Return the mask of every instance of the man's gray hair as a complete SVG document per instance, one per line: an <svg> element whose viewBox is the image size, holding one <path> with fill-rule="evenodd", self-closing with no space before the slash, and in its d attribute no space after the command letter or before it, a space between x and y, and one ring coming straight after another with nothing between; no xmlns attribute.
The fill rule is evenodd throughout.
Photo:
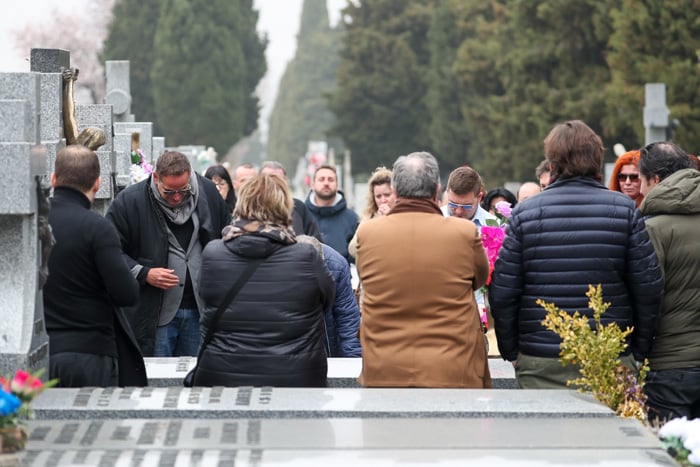
<svg viewBox="0 0 700 467"><path fill-rule="evenodd" d="M393 165L392 176L392 184L398 197L403 198L434 198L440 184L440 178L438 163L434 156L427 152L415 152L404 156L400 156Z"/></svg>

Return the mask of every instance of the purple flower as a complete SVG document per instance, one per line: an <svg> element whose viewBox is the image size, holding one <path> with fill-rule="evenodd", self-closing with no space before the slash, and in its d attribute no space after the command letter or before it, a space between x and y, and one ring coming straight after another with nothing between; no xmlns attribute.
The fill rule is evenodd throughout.
<svg viewBox="0 0 700 467"><path fill-rule="evenodd" d="M497 213L499 213L506 218L510 218L512 210L511 204L505 201L500 201L496 203L495 208Z"/></svg>

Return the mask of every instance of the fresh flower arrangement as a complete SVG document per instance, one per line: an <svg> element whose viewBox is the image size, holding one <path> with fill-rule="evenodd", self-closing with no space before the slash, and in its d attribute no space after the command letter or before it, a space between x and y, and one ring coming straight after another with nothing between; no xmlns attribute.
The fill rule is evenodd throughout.
<svg viewBox="0 0 700 467"><path fill-rule="evenodd" d="M55 385L58 380L51 380L45 383L39 378L41 372L34 375L24 370L19 370L10 378L0 377L0 443L2 452L12 452L23 449L26 443L27 436L22 426L24 420L28 419L31 414L31 401L47 388Z"/></svg>
<svg viewBox="0 0 700 467"><path fill-rule="evenodd" d="M678 462L681 466L700 465L700 419L689 420L685 417L670 420L659 429L658 435L661 440L664 447Z"/></svg>
<svg viewBox="0 0 700 467"><path fill-rule="evenodd" d="M143 152L140 148L131 152L131 162L130 175L132 183L137 183L141 181L146 179L153 171L153 166L145 161Z"/></svg>
<svg viewBox="0 0 700 467"><path fill-rule="evenodd" d="M635 418L647 425L647 417L646 396L643 391L644 382L649 369L646 361L642 363L637 376L627 367L622 364L619 356L627 347L626 338L634 329L629 327L623 331L613 322L604 327L601 323L601 316L611 304L603 302L602 286L590 286L586 295L589 299L589 307L593 310L594 328L589 324L589 318L581 315L578 311L572 315L558 308L552 303L546 303L540 299L536 302L548 312L543 322L543 326L559 335L562 339L560 355L563 365L578 364L581 377L566 383L577 386L580 392L591 392L595 398L612 409L622 418Z"/></svg>
<svg viewBox="0 0 700 467"><path fill-rule="evenodd" d="M495 264L499 252L505 238L506 225L511 214L512 210L511 204L505 201L501 201L495 204L496 220L490 219L486 221L487 225L481 227L481 231L482 243L486 252L487 257L489 264L489 272L486 285L478 291L483 297L487 297L488 293L488 286L490 285ZM485 298L477 297L477 302L483 302L484 304L480 309L481 320L485 330L488 330L487 306Z"/></svg>

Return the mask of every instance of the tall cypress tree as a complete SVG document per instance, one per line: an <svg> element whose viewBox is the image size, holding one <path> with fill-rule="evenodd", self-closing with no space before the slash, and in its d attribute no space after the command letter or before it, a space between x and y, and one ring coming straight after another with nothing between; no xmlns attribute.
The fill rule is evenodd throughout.
<svg viewBox="0 0 700 467"><path fill-rule="evenodd" d="M282 162L290 171L296 167L298 159L305 154L309 140L327 140L328 131L334 123L333 114L329 111L325 94L332 92L335 86L340 40L339 32L330 28L326 0L304 0L296 54L287 67L281 81L278 95L270 119L270 128L267 147L268 158Z"/></svg>
<svg viewBox="0 0 700 467"><path fill-rule="evenodd" d="M356 172L369 172L380 164L391 164L399 155L418 150L430 150L428 131L429 116L425 106L426 71L430 62L426 38L431 19L432 1L418 0L364 0L359 4L349 3L344 11L346 33L343 39L336 92L332 95L331 108L338 121L333 131L353 153L353 166Z"/></svg>
<svg viewBox="0 0 700 467"><path fill-rule="evenodd" d="M427 90L425 100L427 109L430 116L428 128L431 145L439 158L443 172L447 172L463 164L472 164L469 155L470 130L462 108L463 97L459 91L455 67L457 49L463 39L464 31L457 26L457 12L460 7L461 0L459 5L454 1L438 2L434 9L428 35L430 55Z"/></svg>
<svg viewBox="0 0 700 467"><path fill-rule="evenodd" d="M258 116L259 105L254 93L255 87L265 71L264 52L266 41L258 37L255 31L258 14L252 7L252 0L163 0L160 18L156 29L153 66L151 74L156 110L167 140L173 144L201 144L214 147L220 155L225 153L237 140L255 129Z"/></svg>
<svg viewBox="0 0 700 467"><path fill-rule="evenodd" d="M102 53L100 57L101 61L112 60L130 60L130 87L132 99L131 110L139 121L152 121L158 126L157 114L154 107L153 94L150 74L153 61L153 48L154 36L160 12L160 0L156 0L144 2L140 0L120 0L114 5L113 18L109 26L108 36L104 43Z"/></svg>

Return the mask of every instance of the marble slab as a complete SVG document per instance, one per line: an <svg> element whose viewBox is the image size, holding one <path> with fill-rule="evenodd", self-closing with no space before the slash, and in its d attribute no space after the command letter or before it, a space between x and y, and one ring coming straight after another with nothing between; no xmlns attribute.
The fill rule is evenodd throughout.
<svg viewBox="0 0 700 467"><path fill-rule="evenodd" d="M426 465L486 465L490 466L581 465L629 466L636 465L674 465L654 435L637 421L614 418L592 419L527 419L481 418L453 419L424 418L362 419L353 418L317 420L302 419L276 420L245 419L241 420L151 420L29 421L29 438L22 465L32 466L45 465L283 465L287 466Z"/></svg>
<svg viewBox="0 0 700 467"><path fill-rule="evenodd" d="M175 387L161 388L148 387L144 388L107 388L51 389L40 395L32 404L37 419L104 419L159 418L225 419L230 418L307 418L390 417L422 418L429 417L452 418L456 417L561 418L597 418L614 417L614 412L590 396L571 390L545 390L407 389L355 388L274 388L270 387L208 388L191 388Z"/></svg>

